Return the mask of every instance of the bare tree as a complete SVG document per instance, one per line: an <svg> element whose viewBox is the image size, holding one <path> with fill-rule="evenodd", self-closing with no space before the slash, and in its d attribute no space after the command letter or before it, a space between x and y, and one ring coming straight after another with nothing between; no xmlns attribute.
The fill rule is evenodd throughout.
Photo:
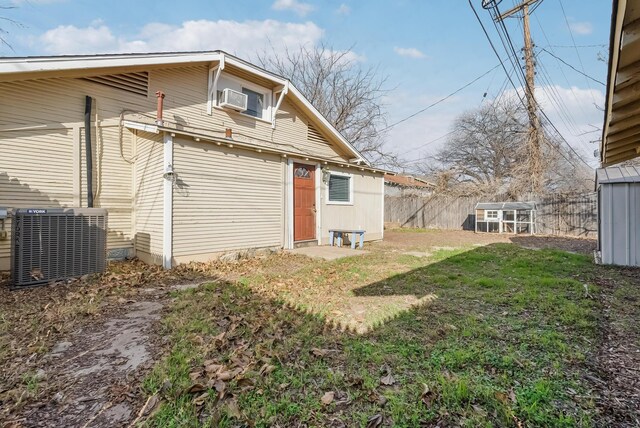
<svg viewBox="0 0 640 428"><path fill-rule="evenodd" d="M353 56L352 50L340 51L322 44L318 46L304 46L298 50L287 50L283 53L279 53L273 48L258 54L258 60L264 68L288 78L320 112L327 118L330 123L370 161L389 165L397 158L384 150L380 130L385 127L385 109L383 103L384 88L386 77L379 75L379 70L374 67L363 67Z"/></svg>
<svg viewBox="0 0 640 428"><path fill-rule="evenodd" d="M500 103L488 103L475 110L465 112L454 121L453 133L446 143L431 159L426 171L437 176L440 183L445 176L446 187L455 187L468 193L483 193L504 190L516 180L519 170L519 162L522 158L527 136L526 113L520 104L505 101Z"/></svg>
<svg viewBox="0 0 640 428"><path fill-rule="evenodd" d="M4 46L8 48L13 51L13 47L9 42L7 38L9 32L6 28L7 25L20 26L22 25L20 23L6 16L0 16L0 47ZM16 6L0 4L0 11L5 11L16 8Z"/></svg>
<svg viewBox="0 0 640 428"><path fill-rule="evenodd" d="M527 140L529 127L526 111L520 103L514 100L504 100L499 102L488 103L475 110L465 112L454 122L453 133L444 146L429 159L429 163L421 169L433 178L443 193L463 194L505 195L515 199L531 193L531 186L528 164L529 160ZM593 183L592 170L583 165L576 155L559 141L548 135L543 135L543 149L544 190L548 192L575 193L589 191L589 185Z"/></svg>

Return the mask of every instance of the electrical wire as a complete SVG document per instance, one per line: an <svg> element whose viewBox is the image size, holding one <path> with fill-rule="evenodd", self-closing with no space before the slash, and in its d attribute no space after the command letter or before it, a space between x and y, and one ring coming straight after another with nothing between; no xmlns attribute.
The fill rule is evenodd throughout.
<svg viewBox="0 0 640 428"><path fill-rule="evenodd" d="M606 86L605 82L600 81L576 68L561 58L557 56L548 50L542 47L541 51L545 52L564 64L573 70L587 78L601 85Z"/></svg>
<svg viewBox="0 0 640 428"><path fill-rule="evenodd" d="M491 47L498 59L501 59L499 54L485 27L472 2L468 0L468 2L488 41ZM539 109L549 124L556 132L563 142L565 142L578 158L590 168L592 168L575 150L567 141L557 129L542 109ZM504 70L519 99L525 108L528 107L520 95L518 89L509 75L502 61L501 62ZM565 160L577 168L575 164L568 159L562 151L556 148L559 154L565 158ZM498 11L496 7L496 15ZM511 45L512 51L514 47ZM520 70L521 74L522 70Z"/></svg>
<svg viewBox="0 0 640 428"><path fill-rule="evenodd" d="M576 45L575 39L564 8L563 2L562 0L558 0L563 14L566 25L569 31L573 46L575 47ZM579 52L576 46L575 50L578 57L579 62L584 75L587 75ZM593 102L597 104L595 97L591 91L590 91ZM590 85L588 80L585 78L587 85L590 90L592 89Z"/></svg>
<svg viewBox="0 0 640 428"><path fill-rule="evenodd" d="M461 87L449 94L435 102L400 120L395 122L377 132L381 133L390 129L418 115L439 104L445 101L471 85L487 75L491 72L499 67L503 64L500 63Z"/></svg>

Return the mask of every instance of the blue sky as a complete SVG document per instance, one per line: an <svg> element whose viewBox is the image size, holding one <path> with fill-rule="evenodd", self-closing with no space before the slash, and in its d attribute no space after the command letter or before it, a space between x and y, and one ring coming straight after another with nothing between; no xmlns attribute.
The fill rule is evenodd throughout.
<svg viewBox="0 0 640 428"><path fill-rule="evenodd" d="M385 99L389 123L394 123L440 99L497 65L498 61L466 0L326 0L236 0L178 1L0 0L1 5L16 6L2 13L21 25L4 24L7 39L14 49L0 48L0 55L11 56L112 52L223 49L249 60L271 43L276 50L324 42L340 50L352 49L352 57L364 66L376 66L387 79L388 94ZM599 134L595 129L602 126L604 86L586 78L540 49L545 48L598 81L605 82L607 64L597 56L607 57L611 2L604 0L544 0L532 16L531 27L538 54L537 95L542 106L564 136L590 164L597 165L593 154ZM448 132L455 117L462 112L480 105L486 91L488 100L495 97L505 83L505 72L499 68L448 100L389 130L385 138L389 147L415 162L435 151L444 139L429 143ZM480 7L480 0L473 0L501 55L506 56L487 12ZM517 50L522 47L522 32L517 20L511 18L506 23ZM501 11L513 6L514 0L502 0Z"/></svg>

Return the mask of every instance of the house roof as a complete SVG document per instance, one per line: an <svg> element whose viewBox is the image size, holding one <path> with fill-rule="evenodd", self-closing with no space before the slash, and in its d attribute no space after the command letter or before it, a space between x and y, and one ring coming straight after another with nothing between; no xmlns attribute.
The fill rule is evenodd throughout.
<svg viewBox="0 0 640 428"><path fill-rule="evenodd" d="M487 203L479 203L476 205L476 209L493 210L535 210L536 208L535 203L531 202L489 202Z"/></svg>
<svg viewBox="0 0 640 428"><path fill-rule="evenodd" d="M0 58L0 82L5 81L31 79L58 73L80 72L84 75L91 72L107 71L114 68L146 66L150 67L174 65L223 63L250 73L256 76L270 81L277 85L288 86L288 93L297 100L309 116L315 119L316 124L329 135L347 152L354 156L353 162L371 165L354 146L326 119L292 83L287 79L227 53L219 51L144 53L48 56L16 57L6 57Z"/></svg>
<svg viewBox="0 0 640 428"><path fill-rule="evenodd" d="M384 178L386 183L387 182L393 185L418 188L431 188L435 186L435 185L427 181L413 176L405 175L401 175L385 174Z"/></svg>
<svg viewBox="0 0 640 428"><path fill-rule="evenodd" d="M613 0L610 40L609 65L606 97L605 114L601 147L601 162L604 167L640 156L640 92L636 89L640 81L640 0Z"/></svg>
<svg viewBox="0 0 640 428"><path fill-rule="evenodd" d="M636 166L619 167L615 166L616 167L601 168L596 170L596 185L608 183L617 183L640 182L640 167Z"/></svg>

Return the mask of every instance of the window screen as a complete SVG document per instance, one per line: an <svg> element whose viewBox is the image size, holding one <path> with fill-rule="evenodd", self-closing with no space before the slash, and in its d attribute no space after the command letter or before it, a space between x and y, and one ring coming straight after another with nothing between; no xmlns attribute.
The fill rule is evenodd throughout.
<svg viewBox="0 0 640 428"><path fill-rule="evenodd" d="M351 177L331 174L329 182L329 202L343 202L350 203L350 183Z"/></svg>
<svg viewBox="0 0 640 428"><path fill-rule="evenodd" d="M263 114L264 102L264 95L250 90L242 87L242 92L248 96L247 103L247 109L244 113L255 117L262 118Z"/></svg>

